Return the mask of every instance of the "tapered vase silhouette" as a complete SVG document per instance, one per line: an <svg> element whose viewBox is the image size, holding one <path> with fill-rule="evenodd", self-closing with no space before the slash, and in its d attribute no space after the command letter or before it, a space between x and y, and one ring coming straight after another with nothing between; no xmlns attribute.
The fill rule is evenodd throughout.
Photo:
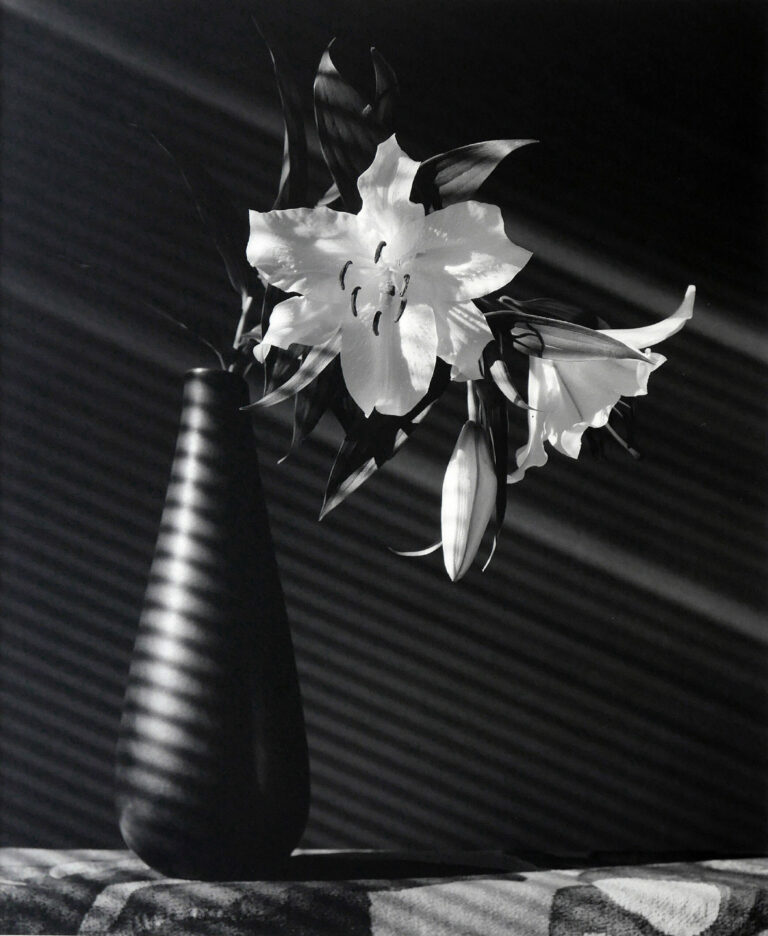
<svg viewBox="0 0 768 936"><path fill-rule="evenodd" d="M255 443L249 419L239 408L249 400L243 379L225 371L198 369L186 374L178 441L129 675L117 754L117 811L124 842L153 868L169 876L206 880L247 879L277 872L303 833L309 806L309 776L306 738L293 648L259 475Z"/></svg>

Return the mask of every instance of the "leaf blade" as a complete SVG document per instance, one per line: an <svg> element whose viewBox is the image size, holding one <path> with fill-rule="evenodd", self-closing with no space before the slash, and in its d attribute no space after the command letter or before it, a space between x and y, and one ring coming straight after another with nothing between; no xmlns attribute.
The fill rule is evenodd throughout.
<svg viewBox="0 0 768 936"><path fill-rule="evenodd" d="M414 180L414 194L418 200L437 207L442 207L474 197L480 187L503 159L519 148L539 141L531 139L518 140L494 140L471 144L436 155L422 162Z"/></svg>
<svg viewBox="0 0 768 936"><path fill-rule="evenodd" d="M358 407L351 413L339 412L338 407L334 411L345 429L346 437L337 454L326 488L323 506L320 515L321 519L337 506L395 454L426 416L450 381L450 366L438 358L427 395L405 416L388 416L375 412L367 419Z"/></svg>
<svg viewBox="0 0 768 936"><path fill-rule="evenodd" d="M284 123L284 136L283 159L279 186L273 209L305 206L307 199L308 175L307 145L300 94L297 83L287 62L287 58L272 37L268 35L263 26L252 15L252 21L264 42L270 55L281 104Z"/></svg>
<svg viewBox="0 0 768 936"><path fill-rule="evenodd" d="M357 178L372 162L378 145L383 138L375 122L367 119L365 111L370 107L357 91L343 79L334 64L331 54L334 40L328 46L321 59L314 85L315 116L323 155L340 193L346 210L356 213L362 205L357 186Z"/></svg>
<svg viewBox="0 0 768 936"><path fill-rule="evenodd" d="M372 47L370 51L374 69L375 79L375 98L371 113L372 118L378 123L384 139L394 131L394 113L399 91L399 84L395 72L386 60L376 48Z"/></svg>
<svg viewBox="0 0 768 936"><path fill-rule="evenodd" d="M338 333L323 344L312 347L304 361L295 373L274 390L255 402L241 408L245 411L260 408L271 407L286 400L304 388L321 373L323 369L329 365L338 354L340 349L340 334Z"/></svg>

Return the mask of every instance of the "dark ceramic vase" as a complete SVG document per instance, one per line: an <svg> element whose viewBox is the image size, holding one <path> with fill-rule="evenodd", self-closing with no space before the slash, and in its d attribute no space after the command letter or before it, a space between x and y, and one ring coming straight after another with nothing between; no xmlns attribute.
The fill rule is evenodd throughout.
<svg viewBox="0 0 768 936"><path fill-rule="evenodd" d="M302 835L310 803L306 738L294 654L259 475L255 444L249 418L239 410L249 400L244 380L226 371L198 369L187 373L177 446L130 670L117 754L117 806L121 833L126 844L153 868L169 876L205 880L248 879L277 873Z"/></svg>

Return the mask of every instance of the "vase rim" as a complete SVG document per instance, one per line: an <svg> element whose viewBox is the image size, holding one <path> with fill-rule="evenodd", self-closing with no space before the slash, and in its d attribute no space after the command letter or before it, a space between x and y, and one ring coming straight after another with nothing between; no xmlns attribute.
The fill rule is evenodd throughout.
<svg viewBox="0 0 768 936"><path fill-rule="evenodd" d="M244 382L242 375L217 367L196 367L185 372L184 376L186 380L196 379L222 381L229 383L236 382Z"/></svg>

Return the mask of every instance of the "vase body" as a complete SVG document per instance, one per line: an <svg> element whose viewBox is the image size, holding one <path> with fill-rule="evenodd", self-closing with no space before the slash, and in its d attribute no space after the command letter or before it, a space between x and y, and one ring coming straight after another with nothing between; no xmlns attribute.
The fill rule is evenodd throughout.
<svg viewBox="0 0 768 936"><path fill-rule="evenodd" d="M248 402L246 383L229 372L198 369L186 374L179 436L130 670L117 751L117 806L120 829L125 843L153 868L169 876L208 880L239 880L274 874L296 845L305 827L309 804L309 779L306 737L292 643L260 481L255 443L249 419L239 408Z"/></svg>

